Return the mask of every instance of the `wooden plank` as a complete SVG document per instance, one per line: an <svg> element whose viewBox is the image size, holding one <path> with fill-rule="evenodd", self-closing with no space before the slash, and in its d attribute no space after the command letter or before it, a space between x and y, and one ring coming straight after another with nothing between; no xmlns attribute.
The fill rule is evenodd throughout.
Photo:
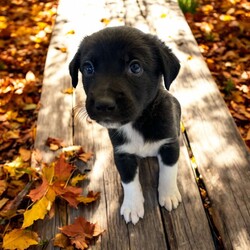
<svg viewBox="0 0 250 250"><path fill-rule="evenodd" d="M88 166L92 169L89 185L84 188L102 192L100 201L87 207L80 207L78 211L66 207L57 213L55 218L42 228L42 237L49 239L54 236L58 226L73 222L76 216L82 215L93 222L98 222L106 231L93 248L94 249L174 249L178 248L187 249L212 249L213 245L197 187L191 173L191 169L186 167L190 164L185 150L183 147L180 163L179 183L184 202L178 209L170 214L160 208L157 201L157 168L153 160L144 160L140 168L144 168L140 177L143 186L146 200L145 207L145 218L136 225L126 225L119 213L120 206L122 201L122 191L119 179L112 157L112 150L105 130L94 123L90 124L85 120L81 123L75 119L74 138L72 138L73 132L71 124L72 97L60 93L70 85L68 70L68 64L82 37L105 26L100 20L104 17L110 18L111 25L126 23L147 31L157 31L157 27L162 27L159 23L164 20L160 17L160 13L168 7L164 1L155 2L147 1L134 1L130 0L113 2L109 1L85 1L75 0L73 4L66 0L61 0L59 7L59 13L48 56L46 67L43 92L41 101L43 105L39 115L36 147L42 150L48 162L52 157L43 145L48 136L63 138L66 143L82 144L87 150L92 150L95 154L94 161ZM79 84L76 94L76 105L84 101L83 94L80 89L82 84ZM69 54L63 54L54 47L67 47ZM123 8L122 19L120 19L121 9L113 9L114 4L128 8ZM64 36L70 29L74 29L76 34L70 37ZM55 249L50 242L46 249ZM91 25L79 25L79 23L91 23ZM131 12L132 5L135 12Z"/></svg>
<svg viewBox="0 0 250 250"><path fill-rule="evenodd" d="M62 0L58 8L58 13L50 44L47 55L44 73L43 85L41 97L40 101L41 105L38 116L37 128L35 144L35 148L41 150L44 162L50 162L54 156L53 152L45 146L45 142L48 137L57 137L64 140L66 144L72 145L72 121L71 117L72 113L72 96L63 94L63 91L71 86L68 71L67 60L68 56L67 53L63 53L57 48L62 48L66 46L67 42L65 38L64 29L62 29L62 23L66 22L66 15Z"/></svg>
<svg viewBox="0 0 250 250"><path fill-rule="evenodd" d="M41 98L40 102L41 106L38 116L36 138L34 147L40 151L44 162L51 162L56 155L44 144L48 137L59 138L63 140L68 145L72 145L72 112L73 100L71 95L66 95L62 92L71 86L68 71L68 53L63 53L57 48L62 48L67 47L67 42L64 29L63 24L67 22L67 12L65 6L66 1L61 0L58 8L56 22L54 27L46 60ZM64 226L67 222L67 209L66 204L62 202L57 202L55 208L56 215L51 219L47 219L42 221L39 220L34 227L37 228L38 234L47 249L60 249L53 246L53 239L58 231L58 227ZM38 246L33 249L42 249Z"/></svg>
<svg viewBox="0 0 250 250"><path fill-rule="evenodd" d="M169 247L174 250L176 247L194 249L196 244L202 249L213 249L213 245L207 221L200 198L199 193L190 169L184 170L184 174L180 173L180 178L183 192L187 192L185 187L190 187L192 192L185 194L184 202L179 209L174 212L175 216L168 215L168 213L160 210L157 199L157 168L154 161L143 161L140 179L144 188L144 194L147 202L145 205L145 217L135 226L130 224L127 226L119 214L119 210L122 200L122 192L117 171L112 160L103 160L103 181L101 177L96 181L90 181L92 186L97 187L105 189L105 197L102 196L100 203L106 204L106 216L102 205L90 207L88 212L79 210L79 214L83 214L90 218L92 217L93 213L96 218L107 218L106 232L103 236L100 245L92 248L97 249L166 249ZM89 124L81 125L77 124L75 130L75 143L86 145L87 140L91 143L95 153L103 155L107 154L111 154L110 148L110 143L104 130L93 124L91 129L87 128ZM133 12L128 9L124 9L124 22L128 24L130 21L132 25L145 31L155 30L155 26L149 26L151 16L147 21L141 14L141 10L149 9L149 5L153 8L158 8L157 4L152 5L148 0L138 6L138 2L128 0L123 3L125 7L133 6ZM183 153L181 163L184 168L190 165L187 153ZM112 9L112 16L108 16L111 23L117 21L121 23L121 20L117 20L116 11ZM103 149L103 145L108 145L104 154L102 154ZM111 13L110 7L115 5L110 3L107 6ZM185 180L188 172L191 179ZM164 219L164 225L161 218L163 213ZM76 102L82 102L81 98L79 98ZM168 237L168 243L164 238ZM119 5L119 0L115 4ZM83 9L88 12L88 8ZM83 19L78 18L78 22ZM144 7L142 4L148 4ZM91 133L94 138L91 139ZM78 33L84 32L79 30ZM196 206L194 210L192 206ZM105 222L101 225L105 226Z"/></svg>
<svg viewBox="0 0 250 250"><path fill-rule="evenodd" d="M191 145L210 197L212 202L213 216L217 227L222 237L226 249L247 249L250 244L250 217L249 213L250 203L250 184L249 180L250 174L249 168L250 166L249 153L244 143L239 134L235 124L202 57L198 47L187 24L183 18L177 6L170 4L169 9L171 14L170 18L175 29L169 29L169 35L174 41L173 45L174 49L182 63L182 69L180 74L176 81L174 90L177 97L181 102L183 110L183 117Z"/></svg>
<svg viewBox="0 0 250 250"><path fill-rule="evenodd" d="M182 203L178 209L173 211L170 213L163 209L161 210L167 233L167 236L171 249L202 249L206 250L210 249L214 249L214 245L206 216L203 207L200 196L199 190L197 189L197 185L194 180L194 176L186 147L185 146L182 141L180 158L179 161L179 171L178 184L180 192L182 195Z"/></svg>

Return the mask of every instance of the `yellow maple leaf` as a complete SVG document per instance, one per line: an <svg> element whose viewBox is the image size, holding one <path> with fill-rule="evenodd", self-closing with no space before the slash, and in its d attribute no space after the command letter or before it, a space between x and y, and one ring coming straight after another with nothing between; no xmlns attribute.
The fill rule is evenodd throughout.
<svg viewBox="0 0 250 250"><path fill-rule="evenodd" d="M72 186L76 186L76 185L78 182L86 179L86 175L78 174L78 175L72 178L70 182L70 183Z"/></svg>
<svg viewBox="0 0 250 250"><path fill-rule="evenodd" d="M162 13L160 16L160 18L166 18L167 16L167 14L166 13Z"/></svg>
<svg viewBox="0 0 250 250"><path fill-rule="evenodd" d="M77 200L82 203L87 204L92 202L96 200L96 199L92 197L80 196L76 198L78 199Z"/></svg>
<svg viewBox="0 0 250 250"><path fill-rule="evenodd" d="M24 214L24 219L23 223L22 228L25 228L33 224L34 222L35 221L39 219L43 219L50 209L54 200L52 201L51 201L46 197L48 196L45 196L42 198L34 204L30 210L27 210Z"/></svg>
<svg viewBox="0 0 250 250"><path fill-rule="evenodd" d="M91 191L90 191L87 196L81 196L77 197L77 200L82 203L86 204L96 201L98 198L99 200L100 194L100 192L93 193L95 192Z"/></svg>
<svg viewBox="0 0 250 250"><path fill-rule="evenodd" d="M3 248L6 249L27 249L29 246L38 244L38 234L32 231L21 229L15 229L10 232L3 237Z"/></svg>
<svg viewBox="0 0 250 250"><path fill-rule="evenodd" d="M69 88L68 88L64 90L63 91L64 94L73 94L74 89L71 87Z"/></svg>
<svg viewBox="0 0 250 250"><path fill-rule="evenodd" d="M42 173L45 178L49 183L50 185L53 180L54 174L54 167L55 163L53 163L48 167L49 166L44 166L42 170Z"/></svg>

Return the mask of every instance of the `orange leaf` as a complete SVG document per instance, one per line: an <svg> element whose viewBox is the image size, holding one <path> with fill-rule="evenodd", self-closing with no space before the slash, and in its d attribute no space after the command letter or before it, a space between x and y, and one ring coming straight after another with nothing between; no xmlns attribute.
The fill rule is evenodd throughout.
<svg viewBox="0 0 250 250"><path fill-rule="evenodd" d="M3 248L6 249L26 249L32 245L37 245L38 243L38 237L37 233L31 231L20 229L14 229L3 237Z"/></svg>
<svg viewBox="0 0 250 250"><path fill-rule="evenodd" d="M79 159L86 163L93 157L93 153L91 152L83 152L85 153L81 153L78 157Z"/></svg>
<svg viewBox="0 0 250 250"><path fill-rule="evenodd" d="M82 188L80 188L69 186L64 187L61 182L57 182L53 184L53 189L57 195L59 195L69 203L69 205L74 206L72 207L77 207L77 206L79 203L80 202L76 199L78 198L82 191Z"/></svg>
<svg viewBox="0 0 250 250"><path fill-rule="evenodd" d="M58 246L58 247L66 249L65 248L69 246L70 246L70 242L69 238L65 235L61 233L58 233L55 237L54 242L54 246Z"/></svg>
<svg viewBox="0 0 250 250"><path fill-rule="evenodd" d="M56 162L55 167L55 176L57 180L63 181L67 181L69 177L70 177L72 172L75 168L65 160L65 158L64 154L61 154L59 160Z"/></svg>
<svg viewBox="0 0 250 250"><path fill-rule="evenodd" d="M72 94L74 90L72 87L70 88L68 88L63 91L64 94Z"/></svg>
<svg viewBox="0 0 250 250"><path fill-rule="evenodd" d="M1 211L2 207L6 206L4 205L10 200L7 198L3 198L1 199L0 200L0 209ZM0 214L1 216L1 212Z"/></svg>
<svg viewBox="0 0 250 250"><path fill-rule="evenodd" d="M4 180L0 180L0 197L6 189L7 187L7 182Z"/></svg>
<svg viewBox="0 0 250 250"><path fill-rule="evenodd" d="M31 157L31 151L24 148L20 148L19 150L19 154L20 154L22 159L23 159L24 162L29 161Z"/></svg>
<svg viewBox="0 0 250 250"><path fill-rule="evenodd" d="M69 237L72 244L74 244L76 248L82 249L86 249L88 247L89 241L95 237L95 236L99 236L102 232L99 228L95 232L95 229L96 225L89 222L84 218L82 217L78 217L73 224L60 228L61 232ZM96 232L98 231L99 233Z"/></svg>
<svg viewBox="0 0 250 250"><path fill-rule="evenodd" d="M64 142L61 139L57 138L48 137L45 144L46 144L46 146L50 147L51 150L56 150L65 146Z"/></svg>
<svg viewBox="0 0 250 250"><path fill-rule="evenodd" d="M81 175L83 174L78 174L78 175L72 178L70 182L70 183L72 186L76 186L78 182L86 179L87 178L85 174Z"/></svg>
<svg viewBox="0 0 250 250"><path fill-rule="evenodd" d="M99 200L100 194L100 192L95 193L92 191L90 191L87 196L88 197L83 196L79 196L77 199L78 201L83 203L86 204L96 201L98 198Z"/></svg>
<svg viewBox="0 0 250 250"><path fill-rule="evenodd" d="M46 193L48 189L49 185L48 181L43 177L43 181L41 185L38 187L30 191L29 195L28 195L31 199L33 202L37 201L43 197Z"/></svg>

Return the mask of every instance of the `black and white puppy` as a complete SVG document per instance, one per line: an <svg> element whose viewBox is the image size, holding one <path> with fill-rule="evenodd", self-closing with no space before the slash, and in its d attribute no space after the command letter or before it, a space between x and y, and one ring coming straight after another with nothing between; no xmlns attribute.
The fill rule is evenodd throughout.
<svg viewBox="0 0 250 250"><path fill-rule="evenodd" d="M147 157L157 156L159 164L159 203L169 211L177 207L181 199L177 184L177 170L179 151L180 118L181 114L179 102L167 91L179 72L180 65L178 60L168 47L154 36L142 32L136 29L128 27L115 27L104 29L84 38L69 67L73 86L76 87L78 83L78 71L82 72L83 86L87 96L86 103L86 110L91 119L108 128L109 134L114 150L114 159L121 178L124 191L124 198L120 214L124 216L126 223L131 222L135 225L144 215L144 199L139 180L139 171L137 163L137 157ZM164 76L165 89L161 81Z"/></svg>

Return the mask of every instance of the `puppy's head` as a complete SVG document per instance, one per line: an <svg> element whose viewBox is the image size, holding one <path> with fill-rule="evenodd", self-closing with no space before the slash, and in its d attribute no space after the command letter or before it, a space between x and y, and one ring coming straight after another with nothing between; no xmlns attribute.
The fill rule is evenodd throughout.
<svg viewBox="0 0 250 250"><path fill-rule="evenodd" d="M82 72L83 85L87 96L86 103L86 107L88 114L92 119L109 128L115 128L134 120L141 115L142 111L153 101L156 96L159 89L162 75L164 76L164 82L167 89L169 89L170 85L177 75L180 67L178 59L172 53L169 48L155 37L144 33L136 29L127 27L115 27L104 29L85 38L82 42L69 67L73 86L76 87L78 83L78 71Z"/></svg>

